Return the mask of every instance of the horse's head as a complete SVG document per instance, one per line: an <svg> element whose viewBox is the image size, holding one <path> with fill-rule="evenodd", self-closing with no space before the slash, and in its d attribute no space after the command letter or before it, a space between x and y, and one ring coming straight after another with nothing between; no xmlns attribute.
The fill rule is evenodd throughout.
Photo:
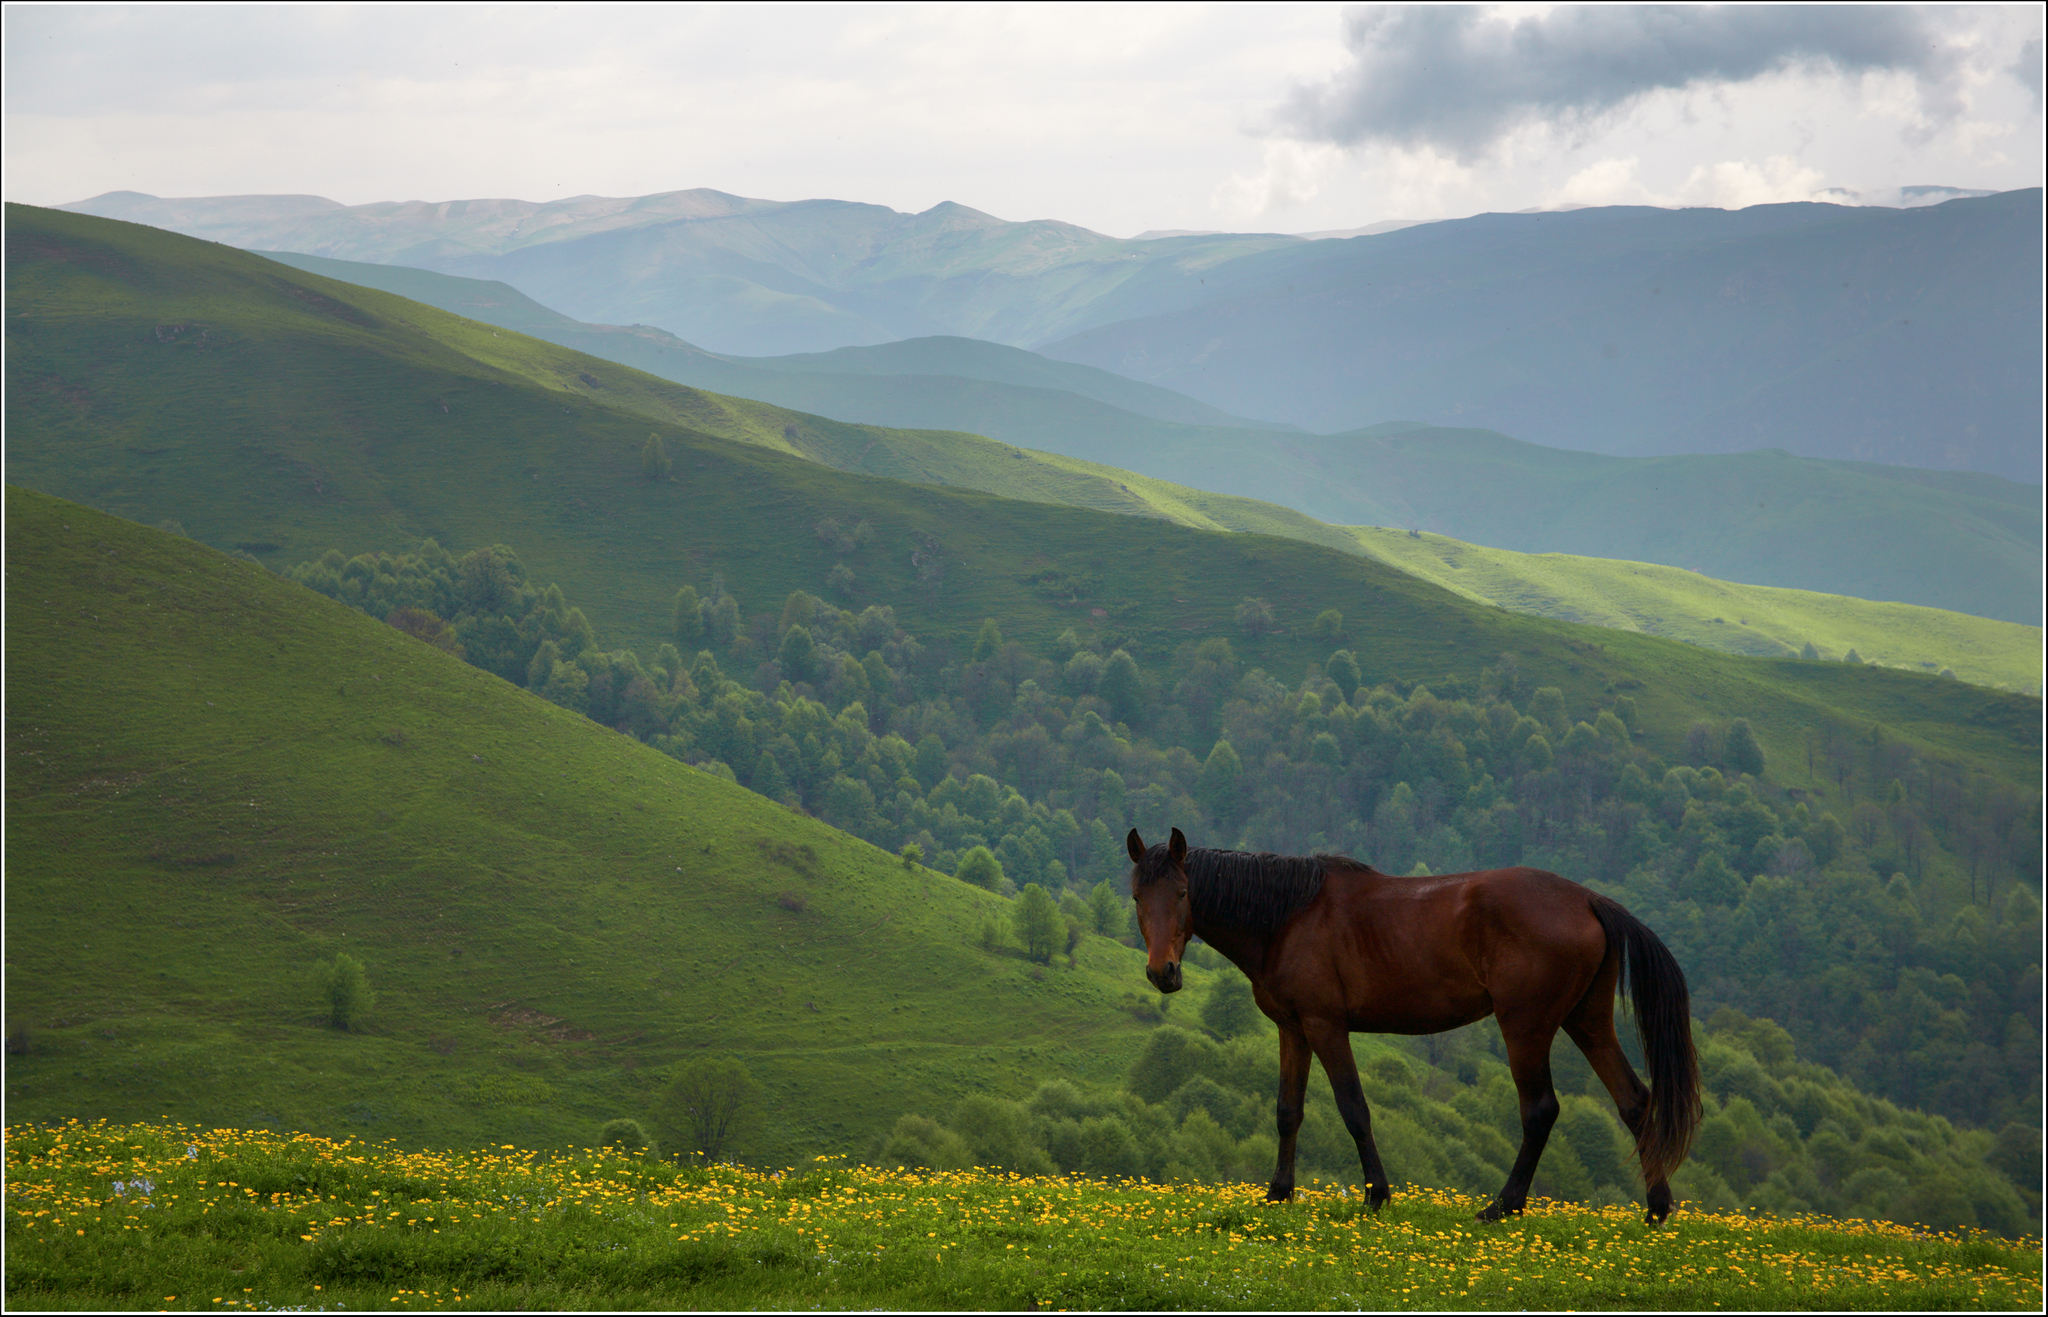
<svg viewBox="0 0 2048 1317"><path fill-rule="evenodd" d="M1147 977L1161 993L1173 993L1182 987L1181 961L1186 943L1192 935L1192 919L1187 876L1183 866L1187 850L1186 839L1176 827L1168 844L1148 848L1135 828L1127 835L1127 847L1133 862L1132 893L1136 906L1138 924L1148 950Z"/></svg>

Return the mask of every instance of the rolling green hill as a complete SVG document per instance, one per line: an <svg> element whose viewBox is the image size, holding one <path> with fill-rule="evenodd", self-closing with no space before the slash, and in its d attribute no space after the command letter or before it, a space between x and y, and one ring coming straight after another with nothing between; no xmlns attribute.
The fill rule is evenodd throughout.
<svg viewBox="0 0 2048 1317"><path fill-rule="evenodd" d="M267 252L293 267L398 294L701 388L867 425L972 432L1011 445L1141 473L1184 491L1154 502L1173 520L1191 497L1243 511L1260 499L1328 524L1409 527L1515 551L1665 564L1728 581L1921 605L2034 626L2040 622L2040 491L1994 477L1796 458L1778 451L1636 460L1545 448L1487 431L1393 424L1336 436L1258 432L1189 398L995 344L943 337L783 358L722 358L649 326L586 325L543 307L507 285L400 267ZM1577 591L1555 560L1543 572L1567 597L1531 611L1592 621L1615 615L1598 580ZM1026 498L1002 461L983 465L972 449L945 462L947 481ZM872 435L843 451L863 455L862 470L884 470L890 448L909 442L929 461L933 444L917 436ZM1767 652L1751 641L1730 646L1709 628L1718 607L1697 615L1687 637L1739 652ZM1294 535L1307 521L1268 512L1261 524L1229 517L1223 525ZM1349 537L1309 528L1306 538L1350 548ZM1517 608L1529 593L1512 589L1499 601ZM1228 491L1227 505L1193 491Z"/></svg>
<svg viewBox="0 0 2048 1317"><path fill-rule="evenodd" d="M428 536L451 548L513 543L538 579L558 581L615 643L649 652L666 639L674 590L718 573L751 612L824 584L837 556L809 530L826 517L872 523L850 602L891 604L911 630L941 646L964 646L987 616L1035 648L1072 626L1107 634L1148 662L1167 662L1186 641L1233 631L1236 605L1253 594L1270 602L1279 631L1245 643L1248 661L1289 674L1328 656L1308 624L1331 607L1360 622L1355 650L1366 680L1476 674L1508 650L1527 674L1585 705L1604 687L1637 681L1650 743L1672 749L1696 717L1749 716L1772 751L1794 756L1817 710L1872 722L2031 784L2038 773L2024 732L2039 706L1948 682L1833 664L1757 663L1621 631L1597 631L1482 607L1358 554L1265 535L1231 535L841 473L785 452L882 441L874 432L697 391L414 303L141 226L14 206L8 210L8 479L150 524L174 519L197 537L283 566L330 549L409 549ZM651 417L663 418L674 478L650 481L641 463ZM757 442L740 446L704 433L714 427Z"/></svg>
<svg viewBox="0 0 2048 1317"><path fill-rule="evenodd" d="M1122 1006L1144 984L1139 952L1090 937L1075 969L1034 967L973 945L999 898L885 853L536 698L242 559L11 485L7 493L8 1119L157 1117L393 1136L408 1144L593 1144L604 1119L650 1112L671 1064L708 1053L740 1055L765 1085L767 1112L744 1150L783 1163L830 1148L864 1153L904 1109L948 1106L970 1092L1025 1093L1048 1077L1115 1083L1127 1070L1147 1032ZM308 978L315 962L345 951L365 963L380 1001L360 1035L324 1028Z"/></svg>

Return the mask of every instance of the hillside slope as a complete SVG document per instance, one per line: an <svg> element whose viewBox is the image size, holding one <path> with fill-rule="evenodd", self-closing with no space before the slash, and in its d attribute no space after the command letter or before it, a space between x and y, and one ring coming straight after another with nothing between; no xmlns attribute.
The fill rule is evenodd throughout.
<svg viewBox="0 0 2048 1317"><path fill-rule="evenodd" d="M742 1151L783 1165L827 1150L865 1153L904 1109L951 1104L969 1092L1025 1093L1048 1077L1115 1083L1146 1036L1122 999L1145 988L1138 952L1091 937L1076 969L1032 967L974 945L981 922L1005 904L992 894L918 868L576 716L255 566L177 537L10 485L7 494L8 1021L9 1120L160 1117L397 1137L406 1144L591 1144L606 1118L650 1114L670 1065L708 1053L740 1055L766 1085L766 1111ZM314 962L344 951L364 962L380 1001L361 1035L324 1028L308 979Z"/></svg>
<svg viewBox="0 0 2048 1317"><path fill-rule="evenodd" d="M2032 783L2039 704L1952 683L1831 664L1758 663L1625 632L1592 630L1482 607L1358 554L1265 535L1224 535L1134 518L842 473L773 447L860 442L859 428L808 418L741 445L703 433L711 424L767 430L785 414L761 404L718 398L393 297L143 227L15 207L9 210L9 480L151 523L174 518L196 537L285 566L328 550L410 549L429 536L452 548L513 544L538 580L559 582L610 642L650 653L670 636L670 606L678 586L722 579L750 614L772 616L794 589L824 589L836 565L854 571L848 602L893 606L908 629L947 651L967 646L986 617L1037 651L1072 626L1097 643L1166 666L1189 641L1236 631L1236 607L1249 595L1268 601L1277 629L1243 640L1247 661L1290 676L1329 657L1310 623L1331 607L1355 620L1361 677L1468 681L1509 650L1533 684L1554 684L1585 705L1614 683L1637 682L1650 744L1675 749L1694 718L1748 716L1771 751L1795 756L1820 713L1870 722ZM873 537L847 561L813 527L868 520ZM661 418L673 476L653 480L643 463L651 415Z"/></svg>
<svg viewBox="0 0 2048 1317"><path fill-rule="evenodd" d="M1334 437L1256 432L1185 397L1062 364L1013 349L961 339L928 339L804 356L748 359L721 357L653 328L587 325L550 310L505 285L406 268L269 252L286 265L401 295L701 388L867 425L966 432L1228 496L1231 509L1248 499L1278 504L1322 523L1423 528L1458 539L1523 552L1659 563L1730 581L1920 605L2033 625L2041 619L2041 505L2038 490L1989 476L1788 457L1782 451L1635 460L1545 448L1491 432L1392 424ZM971 446L950 463L945 480L1024 498L1007 463L979 464ZM930 439L871 433L847 452L878 453L903 443L930 452ZM1291 535L1301 519L1268 517L1272 526L1225 517L1221 525ZM775 423L727 430L700 418L715 433L774 441ZM1601 618L1601 605L1565 602L1544 614ZM1312 530L1312 541L1350 547L1349 539ZM1688 637L1715 645L1714 632L1697 629ZM1163 503L1159 515L1186 520Z"/></svg>

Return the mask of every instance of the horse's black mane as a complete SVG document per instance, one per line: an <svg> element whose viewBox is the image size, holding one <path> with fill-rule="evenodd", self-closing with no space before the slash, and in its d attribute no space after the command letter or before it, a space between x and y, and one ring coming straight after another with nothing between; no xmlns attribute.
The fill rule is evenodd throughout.
<svg viewBox="0 0 2048 1317"><path fill-rule="evenodd" d="M1195 919L1202 924L1214 923L1264 934L1276 932L1294 912L1312 902L1321 890L1328 867L1363 867L1342 855L1287 856L1219 850L1197 849L1187 851L1183 867L1189 879L1189 897ZM1153 846L1151 859L1163 870L1165 845Z"/></svg>

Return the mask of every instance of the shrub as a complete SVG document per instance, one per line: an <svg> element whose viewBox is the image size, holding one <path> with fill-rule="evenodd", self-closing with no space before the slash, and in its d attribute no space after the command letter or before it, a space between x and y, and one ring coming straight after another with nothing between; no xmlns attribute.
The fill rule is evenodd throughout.
<svg viewBox="0 0 2048 1317"><path fill-rule="evenodd" d="M652 1158L658 1156L657 1146L638 1121L630 1119L613 1119L603 1126L600 1138L600 1147L623 1156L644 1157Z"/></svg>
<svg viewBox="0 0 2048 1317"><path fill-rule="evenodd" d="M326 1011L328 1026L345 1031L357 1029L375 1004L375 995L369 986L366 971L360 962L346 953L340 953L330 962L323 962L315 967L316 986Z"/></svg>
<svg viewBox="0 0 2048 1317"><path fill-rule="evenodd" d="M990 890L996 890L1001 886L1004 875L1001 863L986 846L975 846L966 851L961 857L954 875L961 881Z"/></svg>

